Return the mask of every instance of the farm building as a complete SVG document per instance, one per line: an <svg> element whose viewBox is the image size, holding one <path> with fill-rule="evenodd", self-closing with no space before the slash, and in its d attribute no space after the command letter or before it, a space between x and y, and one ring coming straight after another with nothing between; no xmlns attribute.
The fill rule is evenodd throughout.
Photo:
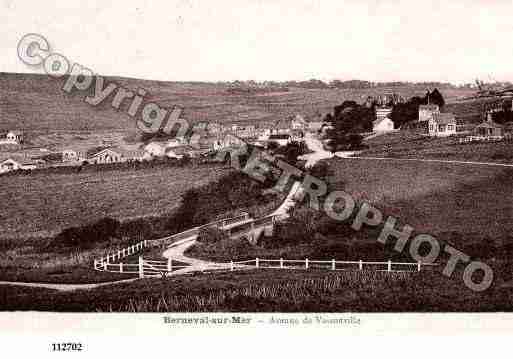
<svg viewBox="0 0 513 359"><path fill-rule="evenodd" d="M450 113L434 113L432 118L428 122L428 135L433 136L441 137L448 136L456 134L456 128L457 122L454 114Z"/></svg>
<svg viewBox="0 0 513 359"><path fill-rule="evenodd" d="M373 123L373 132L377 132L381 133L393 131L394 129L394 124L392 120L388 117L387 117L380 119L376 119Z"/></svg>
<svg viewBox="0 0 513 359"><path fill-rule="evenodd" d="M420 105L419 108L419 122L428 121L433 118L434 113L435 114L439 114L440 113L440 109L438 105L434 104L430 104L426 105Z"/></svg>

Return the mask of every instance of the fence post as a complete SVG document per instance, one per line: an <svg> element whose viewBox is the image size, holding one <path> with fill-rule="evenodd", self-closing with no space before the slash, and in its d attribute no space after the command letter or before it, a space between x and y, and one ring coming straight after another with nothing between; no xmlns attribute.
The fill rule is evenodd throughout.
<svg viewBox="0 0 513 359"><path fill-rule="evenodd" d="M97 261L98 260L94 259L94 268L96 271L97 267Z"/></svg>
<svg viewBox="0 0 513 359"><path fill-rule="evenodd" d="M168 258L167 267L167 271L170 272L172 271L172 259L170 258Z"/></svg>
<svg viewBox="0 0 513 359"><path fill-rule="evenodd" d="M234 271L234 263L232 260L230 263L230 270L233 271Z"/></svg>
<svg viewBox="0 0 513 359"><path fill-rule="evenodd" d="M256 258L255 261L255 267L258 268L259 268L259 258Z"/></svg>
<svg viewBox="0 0 513 359"><path fill-rule="evenodd" d="M389 260L388 263L388 268L387 269L389 273L391 270L391 260Z"/></svg>
<svg viewBox="0 0 513 359"><path fill-rule="evenodd" d="M139 278L144 278L144 274L143 257L141 256L139 256L139 269L138 267L139 271Z"/></svg>
<svg viewBox="0 0 513 359"><path fill-rule="evenodd" d="M119 264L119 269L120 273L123 273L123 264L121 261Z"/></svg>
<svg viewBox="0 0 513 359"><path fill-rule="evenodd" d="M358 269L363 270L363 263L361 259L360 258L360 262L358 264Z"/></svg>
<svg viewBox="0 0 513 359"><path fill-rule="evenodd" d="M280 268L283 268L283 258L280 258Z"/></svg>
<svg viewBox="0 0 513 359"><path fill-rule="evenodd" d="M104 271L107 271L107 268L108 262L103 262Z"/></svg>
<svg viewBox="0 0 513 359"><path fill-rule="evenodd" d="M309 267L309 263L308 258L305 258L305 269L308 269Z"/></svg>
<svg viewBox="0 0 513 359"><path fill-rule="evenodd" d="M117 253L118 259L121 259L121 253L119 249Z"/></svg>
<svg viewBox="0 0 513 359"><path fill-rule="evenodd" d="M143 242L143 246L146 247L147 247L147 240L144 240Z"/></svg>
<svg viewBox="0 0 513 359"><path fill-rule="evenodd" d="M420 260L417 264L417 271L420 272L421 270L421 262Z"/></svg>
<svg viewBox="0 0 513 359"><path fill-rule="evenodd" d="M335 259L332 259L331 268L333 270L337 269L336 268L336 264Z"/></svg>

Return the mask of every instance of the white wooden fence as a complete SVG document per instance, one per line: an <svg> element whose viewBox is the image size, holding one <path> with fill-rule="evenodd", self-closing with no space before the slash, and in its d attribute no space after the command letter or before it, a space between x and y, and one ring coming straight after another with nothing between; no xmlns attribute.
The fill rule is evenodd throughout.
<svg viewBox="0 0 513 359"><path fill-rule="evenodd" d="M108 266L112 264L119 267L119 264L115 262L140 252L145 248L157 246L164 246L168 244L195 234L202 228L210 226L215 226L224 227L239 222L244 222L249 220L249 214L245 212L238 216L211 222L204 225L187 230L168 237L152 240L144 240L122 249L109 253L105 256L94 260L94 268Z"/></svg>
<svg viewBox="0 0 513 359"><path fill-rule="evenodd" d="M504 136L467 136L459 139L459 143L478 142L496 142L504 140Z"/></svg>
<svg viewBox="0 0 513 359"><path fill-rule="evenodd" d="M150 277L165 277L170 273L176 270L187 268L192 268L186 273L201 272L213 272L258 269L306 270L313 269L339 271L369 270L393 272L404 271L415 271L420 272L423 266L433 266L437 263L405 262L379 261L339 261L334 259L328 260L311 260L307 258L302 260L278 259L266 259L256 258L251 260L241 261L232 261L224 263L217 263L207 264L203 266L199 265L192 266L173 263L172 259L164 260L148 260L139 255L138 263L119 263L95 262L95 270L117 273L122 273L137 274L139 278Z"/></svg>

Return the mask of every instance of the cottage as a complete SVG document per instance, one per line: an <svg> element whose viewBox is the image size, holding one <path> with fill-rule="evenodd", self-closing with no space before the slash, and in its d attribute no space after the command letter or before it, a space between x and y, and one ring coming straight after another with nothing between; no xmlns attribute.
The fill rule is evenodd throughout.
<svg viewBox="0 0 513 359"><path fill-rule="evenodd" d="M456 134L456 126L457 122L454 114L450 113L434 113L432 118L428 122L428 135L433 136L441 137L448 136Z"/></svg>
<svg viewBox="0 0 513 359"><path fill-rule="evenodd" d="M419 122L428 121L433 118L433 115L438 114L440 113L440 109L438 105L434 104L430 104L426 105L420 105L419 108Z"/></svg>
<svg viewBox="0 0 513 359"><path fill-rule="evenodd" d="M394 124L392 120L388 117L387 117L380 119L376 119L373 123L373 132L382 133L390 132L394 130Z"/></svg>
<svg viewBox="0 0 513 359"><path fill-rule="evenodd" d="M3 173L11 171L22 170L29 170L36 169L39 163L36 161L30 160L28 159L24 160L20 160L18 161L11 158L9 158L0 163L0 173Z"/></svg>
<svg viewBox="0 0 513 359"><path fill-rule="evenodd" d="M493 121L490 113L489 112L487 120L475 127L474 130L475 135L479 136L488 137L492 136L493 137L503 137L504 135L504 128L502 125L498 124Z"/></svg>

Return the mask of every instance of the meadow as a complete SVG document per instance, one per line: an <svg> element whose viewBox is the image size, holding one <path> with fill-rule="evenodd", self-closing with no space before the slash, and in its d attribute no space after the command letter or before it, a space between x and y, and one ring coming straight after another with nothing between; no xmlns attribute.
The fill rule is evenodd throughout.
<svg viewBox="0 0 513 359"><path fill-rule="evenodd" d="M154 216L170 213L179 206L182 194L189 189L209 183L230 172L230 168L214 164L207 165L189 165L182 167L177 166L134 169L117 169L81 172L77 173L46 173L34 172L26 175L0 176L0 200L3 204L0 209L0 238L50 237L64 228L93 222L104 217L109 217L121 220Z"/></svg>
<svg viewBox="0 0 513 359"><path fill-rule="evenodd" d="M407 87L356 89L315 89L293 88L283 92L231 93L227 84L204 83L168 82L110 77L106 77L107 82L114 82L129 89L145 88L148 93L144 100L158 103L161 107L170 108L180 105L184 110L182 117L192 123L200 121L208 121L244 123L272 122L299 114L309 117L326 114L333 111L333 107L348 99L362 102L370 95L378 95L393 91L407 98L416 95L424 95L426 89ZM66 132L75 131L93 132L122 131L129 133L135 130L134 121L126 113L129 103L122 105L118 111L111 107L113 93L100 105L93 107L83 101L86 93L77 92L69 95L62 90L64 79L54 79L44 75L0 73L0 130L18 129L26 131L34 136L50 135L56 131ZM472 92L468 90L448 89L442 92L449 102L468 95Z"/></svg>
<svg viewBox="0 0 513 359"><path fill-rule="evenodd" d="M361 156L426 159L451 160L513 164L513 141L510 139L498 142L483 142L459 143L460 136L456 137L430 137L406 131L402 131L383 135L364 141L370 147L362 152Z"/></svg>

